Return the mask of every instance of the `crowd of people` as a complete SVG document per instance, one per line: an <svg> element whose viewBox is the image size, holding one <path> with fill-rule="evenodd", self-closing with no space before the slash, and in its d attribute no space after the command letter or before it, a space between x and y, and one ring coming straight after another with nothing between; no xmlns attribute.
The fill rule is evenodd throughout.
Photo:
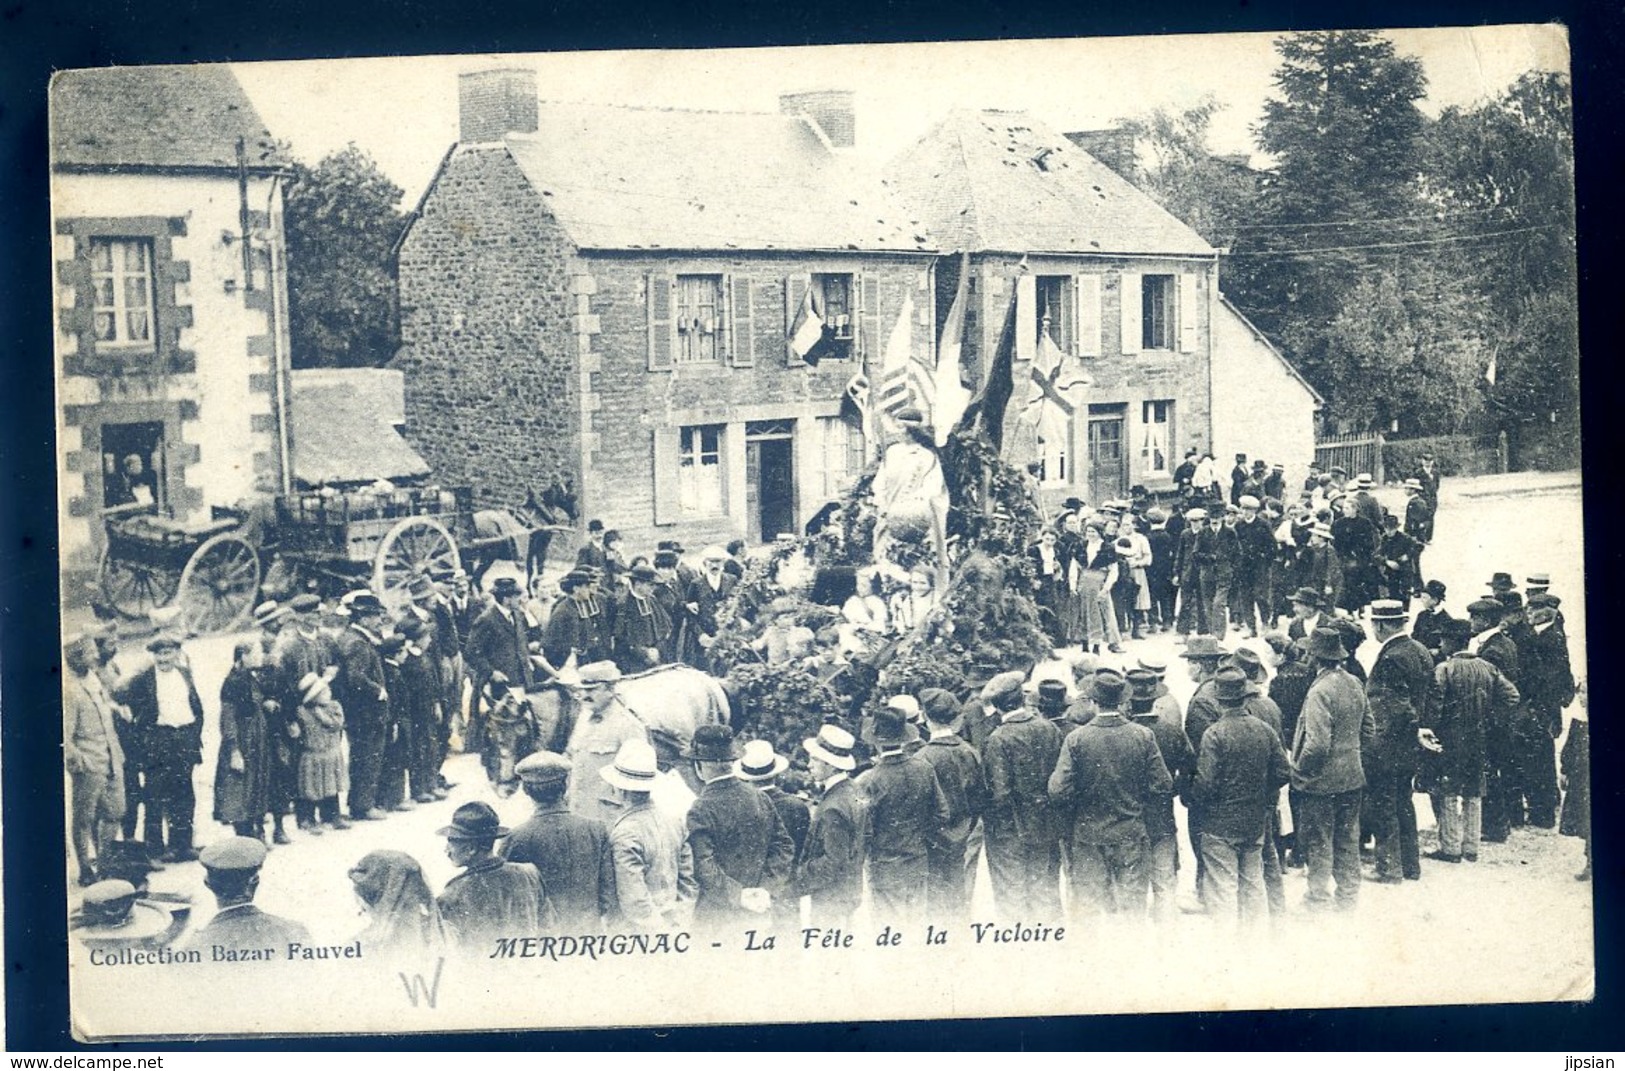
<svg viewBox="0 0 1625 1071"><path fill-rule="evenodd" d="M148 644L151 663L123 673L116 629L99 626L67 642L66 737L85 941L105 940L138 910L183 915L145 890L153 867L200 858L221 911L190 941L251 946L269 931L302 932L251 905L269 846L322 835L448 798L442 770L451 748L491 750L541 687L565 686L581 701L555 724L537 727L493 784L517 783L536 813L510 830L486 801L463 802L440 831L458 875L436 896L407 852L369 851L349 873L370 917L364 940L384 949L446 945L488 956L495 941L534 934L718 932L848 926L863 903L877 922L965 919L983 855L999 915L1032 924L1105 914L1164 922L1181 909L1232 927L1284 916L1283 869L1307 868L1306 909L1354 908L1362 879L1395 884L1423 877L1413 793L1429 792L1440 829L1434 862L1463 865L1525 823L1585 837L1589 872L1584 686L1573 678L1559 600L1544 576L1499 574L1460 619L1445 611L1446 586L1419 573L1438 486L1409 481L1408 554L1369 532L1393 527L1358 476L1317 475L1282 513L1279 472L1255 464L1222 504L1191 463L1182 514L1144 503L1071 504L1034 547L1039 598L1056 632L1056 658L1009 668L962 695L937 687L890 695L863 719L832 715L790 755L715 723L683 736L647 725L617 697L621 676L680 660L702 668L744 564L739 548L708 548L693 569L676 542L626 561L616 536L596 521L555 602L539 605L511 578L475 593L465 577L417 578L397 613L364 590L326 601L310 592L260 606L222 687L213 815L236 835L197 851L191 769L202 762L203 710L180 638L161 630ZM1168 687L1166 661L1122 655L1122 634L1177 630L1195 692L1183 707ZM808 655L789 605L767 605L764 661ZM909 611L859 593L849 599L832 643ZM1581 698L1558 778L1555 744L1576 694ZM1175 897L1181 858L1196 866L1195 900ZM1361 534L1343 546L1324 517L1335 510ZM177 940L154 919L140 941ZM1354 652L1369 640L1377 646L1369 672Z"/></svg>

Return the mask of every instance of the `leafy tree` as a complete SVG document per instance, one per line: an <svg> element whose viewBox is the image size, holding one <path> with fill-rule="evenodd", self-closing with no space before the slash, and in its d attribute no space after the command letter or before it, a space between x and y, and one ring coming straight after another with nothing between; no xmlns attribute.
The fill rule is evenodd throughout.
<svg viewBox="0 0 1625 1071"><path fill-rule="evenodd" d="M290 335L295 367L333 366L350 367L380 365L392 356L397 343L396 286L391 252L404 220L397 206L404 192L383 174L369 155L353 144L322 159L314 168L296 162L286 198Z"/></svg>
<svg viewBox="0 0 1625 1071"><path fill-rule="evenodd" d="M1186 109L1159 108L1143 115L1116 121L1115 127L1132 135L1141 159L1137 184L1168 211L1216 246L1227 246L1236 238L1237 226L1252 218L1259 193L1261 175L1238 160L1213 155L1208 144L1212 120L1223 105L1210 95Z"/></svg>

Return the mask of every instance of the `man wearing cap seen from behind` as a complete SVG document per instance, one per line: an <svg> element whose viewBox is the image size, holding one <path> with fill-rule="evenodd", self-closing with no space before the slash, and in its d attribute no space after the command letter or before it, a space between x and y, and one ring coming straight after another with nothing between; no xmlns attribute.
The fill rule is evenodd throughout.
<svg viewBox="0 0 1625 1071"><path fill-rule="evenodd" d="M1439 827L1440 847L1427 857L1446 863L1477 860L1483 828L1483 809L1490 770L1486 745L1494 725L1510 720L1521 699L1515 686L1492 664L1468 649L1470 623L1450 618L1440 628L1443 658L1435 669L1432 698L1423 718L1422 746L1434 755L1430 796Z"/></svg>
<svg viewBox="0 0 1625 1071"><path fill-rule="evenodd" d="M952 693L940 688L926 688L920 692L920 701L930 734L929 742L918 754L932 766L948 806L948 817L927 847L928 903L932 916L944 918L962 917L969 904L966 859L970 837L985 807L985 790L980 757L955 731L961 708Z"/></svg>
<svg viewBox="0 0 1625 1071"><path fill-rule="evenodd" d="M503 842L499 853L508 863L528 863L537 869L549 898L558 913L561 929L570 933L600 933L606 919L614 917L616 906L615 876L608 829L600 819L570 813L564 801L572 770L569 760L555 752L537 751L520 760L515 768L526 795L536 804L533 816L515 828Z"/></svg>
<svg viewBox="0 0 1625 1071"><path fill-rule="evenodd" d="M1061 751L1062 735L1056 725L1025 707L1020 688L1021 674L1014 674L1014 681L993 694L992 701L1001 721L988 737L982 755L987 798L984 826L990 876L998 913L1005 919L1044 921L1060 917L1059 887L1060 839L1067 831L1060 829L1047 788Z"/></svg>
<svg viewBox="0 0 1625 1071"><path fill-rule="evenodd" d="M489 804L479 801L461 804L454 813L451 824L436 831L447 839L446 854L453 864L464 869L451 878L437 900L444 921L461 951L471 956L490 955L498 938L538 935L553 929L557 921L536 867L505 861L494 852L495 842L510 833Z"/></svg>
<svg viewBox="0 0 1625 1071"><path fill-rule="evenodd" d="M263 912L253 902L260 884L260 873L267 854L267 847L259 840L233 836L204 849L200 855L205 874L204 884L214 896L218 908L213 918L186 941L186 948L208 952L212 948L222 948L234 952L257 952L269 948L281 951L291 942L309 943L310 932L303 924Z"/></svg>
<svg viewBox="0 0 1625 1071"><path fill-rule="evenodd" d="M616 792L619 815L610 826L609 837L614 867L619 926L634 932L656 932L680 930L688 926L693 916L697 888L693 867L693 858L684 826L652 805L650 795L658 775L655 749L644 739L630 739L622 744L610 764L598 770L598 777Z"/></svg>
<svg viewBox="0 0 1625 1071"><path fill-rule="evenodd" d="M794 844L771 801L738 778L734 764L741 754L731 729L720 724L697 727L686 754L704 784L687 816L687 837L692 856L698 892L695 910L695 925L713 932L741 932L771 909L773 897L781 893L790 876L794 855Z"/></svg>
<svg viewBox="0 0 1625 1071"><path fill-rule="evenodd" d="M1113 669L1101 669L1092 681L1097 714L1090 722L1067 735L1047 787L1052 804L1071 815L1069 866L1073 914L1086 918L1102 913L1144 916L1149 885L1147 812L1157 809L1172 792L1172 781L1151 731L1126 719L1121 712L1127 681Z"/></svg>
<svg viewBox="0 0 1625 1071"><path fill-rule="evenodd" d="M1324 627L1311 634L1309 654L1317 670L1296 729L1291 755L1293 795L1298 799L1298 848L1308 867L1308 889L1304 904L1312 911L1334 906L1330 883L1336 881L1335 905L1341 910L1351 910L1357 905L1360 879L1360 813L1365 777L1361 753L1374 736L1375 726L1362 686L1343 666L1348 656L1340 631Z"/></svg>
<svg viewBox="0 0 1625 1071"><path fill-rule="evenodd" d="M1172 714L1159 714L1159 679L1155 671L1142 666L1129 671L1126 675L1130 690L1130 715L1133 722L1151 730L1172 783L1172 794L1148 808L1144 816L1148 838L1147 865L1152 894L1152 915L1157 922L1166 922L1172 918L1176 902L1178 863L1177 831L1173 795L1185 796L1195 768L1195 758L1179 720L1177 702L1172 706Z"/></svg>
<svg viewBox="0 0 1625 1071"><path fill-rule="evenodd" d="M908 708L893 702L876 712L869 739L877 751L873 766L857 778L858 787L866 793L869 810L869 879L874 917L889 922L917 920L926 906L929 882L928 847L950 820L949 804L932 765L909 746L919 740L916 727L908 720ZM919 704L907 696L915 711Z"/></svg>

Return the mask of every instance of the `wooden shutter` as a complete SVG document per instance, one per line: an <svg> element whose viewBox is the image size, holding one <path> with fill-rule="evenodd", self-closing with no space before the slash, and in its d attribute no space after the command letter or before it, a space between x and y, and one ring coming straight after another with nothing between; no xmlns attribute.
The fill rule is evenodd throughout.
<svg viewBox="0 0 1625 1071"><path fill-rule="evenodd" d="M653 433L653 486L654 524L669 525L677 522L680 515L680 428L656 428Z"/></svg>
<svg viewBox="0 0 1625 1071"><path fill-rule="evenodd" d="M729 305L729 328L727 337L729 362L735 367L749 367L755 364L755 344L753 283L749 277L730 276L725 280Z"/></svg>
<svg viewBox="0 0 1625 1071"><path fill-rule="evenodd" d="M873 274L853 274L853 298L859 304L858 321L861 325L861 354L867 358L879 358L883 352L884 342L882 335L880 301L880 278Z"/></svg>
<svg viewBox="0 0 1625 1071"><path fill-rule="evenodd" d="M1095 357L1101 355L1101 307L1100 276L1093 274L1079 274L1074 277L1073 291L1075 302L1074 322L1076 326L1075 341L1075 353L1082 357Z"/></svg>
<svg viewBox="0 0 1625 1071"><path fill-rule="evenodd" d="M1036 353L1039 322L1036 295L1036 278L1029 273L1016 276L1016 313L1017 317L1015 361L1032 361Z"/></svg>
<svg viewBox="0 0 1625 1071"><path fill-rule="evenodd" d="M811 283L811 276L804 273L787 276L785 280L785 312L784 331L786 363L788 367L805 367L805 362L798 357L790 343L796 317Z"/></svg>
<svg viewBox="0 0 1625 1071"><path fill-rule="evenodd" d="M1197 343L1199 316L1198 309L1197 274L1186 272L1178 275L1177 319L1179 334L1179 350L1188 354L1196 349Z"/></svg>
<svg viewBox="0 0 1625 1071"><path fill-rule="evenodd" d="M674 280L668 275L651 273L647 278L648 367L650 371L663 371L672 369L675 349Z"/></svg>
<svg viewBox="0 0 1625 1071"><path fill-rule="evenodd" d="M1120 323L1121 351L1125 354L1139 353L1143 336L1142 285L1140 273L1125 271L1120 273L1120 302L1121 312Z"/></svg>

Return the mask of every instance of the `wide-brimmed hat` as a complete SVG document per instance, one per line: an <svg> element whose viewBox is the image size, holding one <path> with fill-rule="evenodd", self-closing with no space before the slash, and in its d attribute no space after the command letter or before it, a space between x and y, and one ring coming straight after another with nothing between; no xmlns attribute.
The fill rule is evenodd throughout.
<svg viewBox="0 0 1625 1071"><path fill-rule="evenodd" d="M138 892L130 882L118 879L97 881L87 889L75 922L74 933L80 940L93 943L102 941L133 942L154 937L167 931L174 920L171 912L154 903L138 899Z"/></svg>
<svg viewBox="0 0 1625 1071"><path fill-rule="evenodd" d="M707 762L731 762L740 757L740 750L732 729L723 725L702 725L696 729L692 740L682 756L688 760Z"/></svg>
<svg viewBox="0 0 1625 1071"><path fill-rule="evenodd" d="M1370 617L1372 621L1403 621L1408 616L1404 604L1397 600L1374 600L1370 605Z"/></svg>
<svg viewBox="0 0 1625 1071"><path fill-rule="evenodd" d="M599 769L600 778L613 786L632 792L648 792L652 790L658 775L658 761L654 747L648 741L638 738L625 740L620 746L613 763Z"/></svg>
<svg viewBox="0 0 1625 1071"><path fill-rule="evenodd" d="M1494 591L1511 590L1516 586L1509 572L1495 572L1487 585Z"/></svg>
<svg viewBox="0 0 1625 1071"><path fill-rule="evenodd" d="M1403 486L1405 490L1421 492L1424 488L1420 480L1415 478L1409 478L1404 481Z"/></svg>
<svg viewBox="0 0 1625 1071"><path fill-rule="evenodd" d="M303 703L309 703L315 700L320 692L326 688L336 677L338 673L338 666L330 666L319 672L309 672L302 677L299 683Z"/></svg>
<svg viewBox="0 0 1625 1071"><path fill-rule="evenodd" d="M1311 656L1320 659L1341 661L1349 657L1344 645L1342 631L1336 628L1322 627L1314 630L1310 637L1309 652Z"/></svg>
<svg viewBox="0 0 1625 1071"><path fill-rule="evenodd" d="M280 604L275 600L268 600L256 606L253 612L253 625L258 628L263 628L286 617L290 612L288 608Z"/></svg>
<svg viewBox="0 0 1625 1071"><path fill-rule="evenodd" d="M1237 648L1229 657L1228 664L1241 670L1249 680L1256 680L1262 677L1264 673L1264 667L1261 659L1257 652L1250 648L1243 646Z"/></svg>
<svg viewBox="0 0 1625 1071"><path fill-rule="evenodd" d="M817 736L803 741L803 747L812 757L817 758L840 770L850 771L856 768L856 760L853 753L856 742L851 733L837 725L826 723L820 727Z"/></svg>
<svg viewBox="0 0 1625 1071"><path fill-rule="evenodd" d="M1230 653L1220 643L1216 637L1204 634L1192 637L1187 643L1180 656L1186 659L1218 659L1224 657Z"/></svg>
<svg viewBox="0 0 1625 1071"><path fill-rule="evenodd" d="M659 575L653 567L646 564L640 563L629 570L629 578L632 582L653 583L659 579Z"/></svg>
<svg viewBox="0 0 1625 1071"><path fill-rule="evenodd" d="M788 768L790 762L787 758L776 753L770 741L764 740L752 740L745 744L740 756L734 763L735 772L742 780L755 782L768 780L778 775Z"/></svg>
<svg viewBox="0 0 1625 1071"><path fill-rule="evenodd" d="M1219 669L1214 678L1214 695L1219 703L1229 706L1238 705L1245 701L1250 691L1250 684L1246 672L1238 666L1229 665Z"/></svg>
<svg viewBox="0 0 1625 1071"><path fill-rule="evenodd" d="M498 815L491 805L482 801L472 801L461 805L454 811L451 824L436 830L437 834L452 840L486 840L507 836L510 830L501 824Z"/></svg>

